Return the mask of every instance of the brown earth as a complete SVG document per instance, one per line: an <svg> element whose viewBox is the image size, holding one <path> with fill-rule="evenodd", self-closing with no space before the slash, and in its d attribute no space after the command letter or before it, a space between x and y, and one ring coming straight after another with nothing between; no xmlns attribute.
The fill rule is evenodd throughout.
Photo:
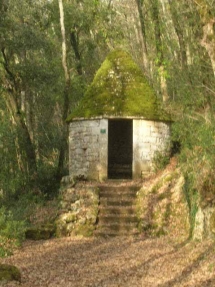
<svg viewBox="0 0 215 287"><path fill-rule="evenodd" d="M169 237L151 238L144 238L143 236L136 237L92 238L68 238L54 239L46 241L26 241L21 249L17 251L13 256L2 260L2 263L12 264L17 266L20 270L22 274L22 284L13 282L5 284L8 287L16 286L31 287L58 287L115 287L119 286L136 287L150 287L191 286L189 287L215 286L215 246L213 241L209 240L202 242L191 242L177 240Z"/></svg>

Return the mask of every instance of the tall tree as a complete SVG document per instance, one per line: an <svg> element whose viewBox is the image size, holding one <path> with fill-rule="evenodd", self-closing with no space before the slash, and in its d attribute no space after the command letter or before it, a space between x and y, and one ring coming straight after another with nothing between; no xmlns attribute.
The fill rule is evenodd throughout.
<svg viewBox="0 0 215 287"><path fill-rule="evenodd" d="M144 8L143 3L144 5L144 1L142 0L135 0L136 2L137 7L138 11L139 19L141 30L141 38L143 53L143 62L144 68L147 74L148 73L149 73L148 53L147 45L146 32L146 27L143 10Z"/></svg>
<svg viewBox="0 0 215 287"><path fill-rule="evenodd" d="M180 57L181 58L179 58L182 69L188 70L187 69L188 64L187 55L187 51L185 41L185 36L183 32L182 27L183 24L179 16L178 5L172 1L170 0L168 0L171 16L171 17L175 31L177 36L180 49L179 48Z"/></svg>
<svg viewBox="0 0 215 287"><path fill-rule="evenodd" d="M214 74L215 77L215 14L214 1L200 0L196 0L192 2L195 4L201 20L202 26L202 38L200 42L201 44L206 50L210 58Z"/></svg>
<svg viewBox="0 0 215 287"><path fill-rule="evenodd" d="M12 124L16 137L14 144L19 155L19 166L24 174L28 174L31 187L35 188L38 175L38 159L43 157L52 152L46 152L44 142L50 129L45 129L45 123L51 126L52 121L48 117L53 111L52 105L49 105L44 114L42 110L46 104L47 98L52 99L58 88L56 79L59 78L59 72L56 65L57 60L51 61L56 50L51 31L49 20L49 4L45 1L39 1L29 4L29 1L20 1L3 1L1 7L2 15L1 19L0 50L0 58L1 84L2 88L1 95L9 112L4 116L8 116ZM41 130L46 132L42 135ZM55 86L51 84L55 82Z"/></svg>
<svg viewBox="0 0 215 287"><path fill-rule="evenodd" d="M62 123L63 129L61 137L61 145L59 155L59 160L58 164L57 177L60 178L63 174L64 166L65 154L67 150L67 146L68 128L66 123L66 119L68 115L69 107L69 101L70 81L70 77L68 68L67 63L67 52L66 37L64 21L64 11L63 4L62 0L58 0L59 4L60 22L61 31L62 39L62 65L64 70L65 84L63 95L63 112L62 116L63 124Z"/></svg>
<svg viewBox="0 0 215 287"><path fill-rule="evenodd" d="M166 78L165 71L164 61L165 61L163 48L162 33L162 23L160 17L160 4L159 0L154 0L151 2L152 8L152 19L154 24L154 28L155 42L157 58L156 59L156 63L158 68L158 72L160 80L160 88L162 97L164 102L168 100L169 96L168 94Z"/></svg>

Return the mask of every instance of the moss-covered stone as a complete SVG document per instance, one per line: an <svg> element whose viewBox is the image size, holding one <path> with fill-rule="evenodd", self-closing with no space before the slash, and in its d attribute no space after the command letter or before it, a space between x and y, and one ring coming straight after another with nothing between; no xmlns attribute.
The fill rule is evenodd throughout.
<svg viewBox="0 0 215 287"><path fill-rule="evenodd" d="M215 234L215 211L214 211L211 216L210 219L210 231L214 236Z"/></svg>
<svg viewBox="0 0 215 287"><path fill-rule="evenodd" d="M56 234L55 232L56 237L59 237L68 236L68 224L64 221L60 219L59 218L56 222Z"/></svg>
<svg viewBox="0 0 215 287"><path fill-rule="evenodd" d="M21 281L21 274L18 268L15 266L3 264L0 264L0 284L1 286L1 282L16 281L22 282Z"/></svg>
<svg viewBox="0 0 215 287"><path fill-rule="evenodd" d="M149 85L141 70L126 51L117 50L110 53L96 74L94 79L78 107L67 119L68 122L76 118L88 118L102 116L114 116L125 117L132 116L143 117L150 120L161 120L170 121L170 116L162 110L161 105L157 99L155 93Z"/></svg>
<svg viewBox="0 0 215 287"><path fill-rule="evenodd" d="M66 223L75 222L77 219L77 215L75 211L73 212L69 211L68 213L65 213L60 216L60 220L65 222Z"/></svg>
<svg viewBox="0 0 215 287"><path fill-rule="evenodd" d="M68 187L65 185L61 192L61 209L66 201L67 208L62 209L60 214L56 221L56 237L78 235L85 236L89 236L93 235L93 231L95 228L96 223L98 214L99 196L99 190L97 186L87 185L87 183L81 183L77 183L72 189L68 184ZM76 201L73 200L73 195L76 195Z"/></svg>
<svg viewBox="0 0 215 287"><path fill-rule="evenodd" d="M37 227L32 227L27 229L25 234L27 239L36 240L45 240L49 239L54 236L55 232L55 225L51 224L46 224L48 225L44 225Z"/></svg>
<svg viewBox="0 0 215 287"><path fill-rule="evenodd" d="M93 232L95 228L94 227L91 223L87 224L86 222L84 225L80 225L76 227L75 231L75 235L80 235L84 237L89 237L93 235Z"/></svg>

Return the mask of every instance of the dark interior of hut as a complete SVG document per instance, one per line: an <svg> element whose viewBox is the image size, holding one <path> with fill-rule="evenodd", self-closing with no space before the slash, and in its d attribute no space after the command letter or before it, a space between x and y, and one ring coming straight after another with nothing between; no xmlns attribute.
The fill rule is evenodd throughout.
<svg viewBox="0 0 215 287"><path fill-rule="evenodd" d="M108 129L108 179L132 179L132 164L133 152L132 154L133 146L133 120L123 120L109 120Z"/></svg>

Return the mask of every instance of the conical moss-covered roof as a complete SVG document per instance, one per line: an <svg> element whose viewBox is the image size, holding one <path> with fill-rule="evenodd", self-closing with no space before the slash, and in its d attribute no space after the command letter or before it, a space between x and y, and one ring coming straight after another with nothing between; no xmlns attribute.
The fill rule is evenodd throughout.
<svg viewBox="0 0 215 287"><path fill-rule="evenodd" d="M76 118L86 118L86 119L103 116L106 117L142 117L151 120L170 120L170 117L162 109L160 104L157 99L155 94L147 82L141 70L132 59L130 55L124 51L118 50L110 53L97 72L92 83L89 87L79 105L69 117L67 121L70 121Z"/></svg>

